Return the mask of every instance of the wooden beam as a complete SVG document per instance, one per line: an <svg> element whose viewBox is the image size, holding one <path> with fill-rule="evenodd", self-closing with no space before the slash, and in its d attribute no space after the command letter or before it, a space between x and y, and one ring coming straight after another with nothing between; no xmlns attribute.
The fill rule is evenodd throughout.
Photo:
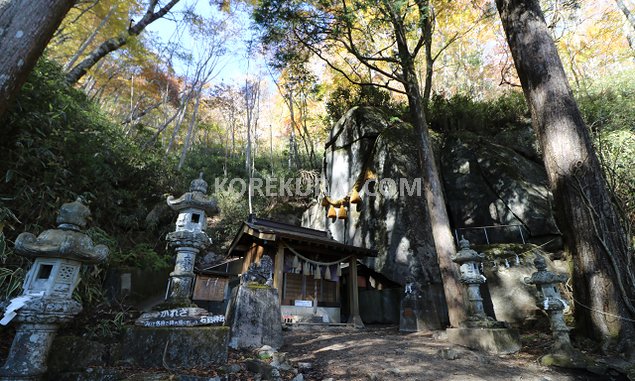
<svg viewBox="0 0 635 381"><path fill-rule="evenodd" d="M349 292L350 310L349 323L353 323L355 327L362 328L364 327L359 311L358 279L357 268L357 260L354 255L349 261L349 270L350 282Z"/></svg>
<svg viewBox="0 0 635 381"><path fill-rule="evenodd" d="M241 273L245 273L248 269L250 264L255 261L254 256L254 250L255 244L252 244L251 246L246 252L243 260L242 269Z"/></svg>
<svg viewBox="0 0 635 381"><path fill-rule="evenodd" d="M278 244L274 262L274 287L278 290L279 304L282 300L283 290L283 281L284 259L284 247L282 244Z"/></svg>

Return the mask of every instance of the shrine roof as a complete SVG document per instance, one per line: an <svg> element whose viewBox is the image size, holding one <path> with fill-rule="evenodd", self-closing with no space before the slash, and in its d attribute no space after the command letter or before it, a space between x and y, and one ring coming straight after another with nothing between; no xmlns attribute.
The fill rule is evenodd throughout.
<svg viewBox="0 0 635 381"><path fill-rule="evenodd" d="M228 251L230 255L236 255L235 251L245 251L244 244L253 243L259 241L265 244L269 242L284 242L293 247L300 246L304 248L311 248L311 251L318 252L335 257L343 257L352 255L370 257L377 257L377 251L343 243L331 238L326 231L303 227L266 219L260 218L250 215L247 221L243 222Z"/></svg>

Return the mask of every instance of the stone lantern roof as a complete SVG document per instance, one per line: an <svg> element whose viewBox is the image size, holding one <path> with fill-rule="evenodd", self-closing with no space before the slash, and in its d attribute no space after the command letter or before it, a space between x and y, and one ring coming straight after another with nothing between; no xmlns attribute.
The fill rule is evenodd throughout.
<svg viewBox="0 0 635 381"><path fill-rule="evenodd" d="M456 254L451 257L452 261L461 265L468 262L482 262L484 258L484 254L476 252L476 251L470 248L470 243L467 239L463 238L459 242L460 250Z"/></svg>
<svg viewBox="0 0 635 381"><path fill-rule="evenodd" d="M558 274L547 270L546 260L537 252L539 251L534 251L535 257L534 261L534 265L538 271L532 274L531 278L525 278L525 282L529 284L541 285L550 284L563 283L567 281L568 277L566 274Z"/></svg>
<svg viewBox="0 0 635 381"><path fill-rule="evenodd" d="M109 251L105 245L95 245L90 237L81 231L86 225L91 212L79 199L73 202L62 204L57 219L58 228L46 230L38 236L25 232L20 234L15 241L15 252L20 255L36 258L37 257L62 258L91 264L102 262L107 258Z"/></svg>
<svg viewBox="0 0 635 381"><path fill-rule="evenodd" d="M170 208L176 211L179 211L187 209L197 209L205 211L209 215L217 213L219 211L216 200L206 195L208 185L202 177L204 174L200 173L199 178L195 179L191 182L189 191L177 199L170 195L167 199L167 203Z"/></svg>

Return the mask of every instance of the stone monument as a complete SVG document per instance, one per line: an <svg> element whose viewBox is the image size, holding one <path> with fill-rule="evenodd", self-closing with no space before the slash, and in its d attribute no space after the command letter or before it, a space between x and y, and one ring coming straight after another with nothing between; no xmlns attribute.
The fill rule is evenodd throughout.
<svg viewBox="0 0 635 381"><path fill-rule="evenodd" d="M30 233L21 233L15 240L15 253L35 259L24 281L22 295L11 300L0 323L5 325L12 321L19 322L7 361L0 371L0 381L38 380L45 372L48 353L59 326L72 320L82 309L81 304L72 299L72 294L79 281L79 275L82 264L94 264L106 261L109 251L105 245L94 245L92 239L82 232L91 211L78 200L61 206L57 220L57 228L44 231L37 237Z"/></svg>
<svg viewBox="0 0 635 381"><path fill-rule="evenodd" d="M577 363L584 363L581 354L573 348L569 335L569 329L566 324L564 319L563 312L568 306L566 302L562 297L558 289L558 284L566 282L569 276L563 274L558 274L547 270L547 265L544 258L538 251L534 251L535 258L534 265L538 271L533 273L531 277L524 279L525 283L535 285L539 294L539 299L536 305L548 313L554 342L550 353L542 357L540 361L549 365L553 364L563 366L577 367Z"/></svg>
<svg viewBox="0 0 635 381"><path fill-rule="evenodd" d="M425 323L425 319L421 318L422 309L420 305L422 303L421 299L422 299L420 288L418 284L412 276L409 276L404 287L404 294L401 302L400 309L399 330L402 332L416 332L429 330Z"/></svg>
<svg viewBox="0 0 635 381"><path fill-rule="evenodd" d="M254 263L250 264L249 269L241 277L240 285L234 289L226 315L226 323L230 328L230 339L229 346L235 349L261 348L265 344L277 349L283 345L281 313L277 289L273 288L272 283L273 260L265 254L261 259L259 264Z"/></svg>
<svg viewBox="0 0 635 381"><path fill-rule="evenodd" d="M145 367L161 367L166 363L173 367L190 368L212 364L221 364L227 361L228 328L222 326L226 317L222 315L210 315L208 311L193 304L191 299L195 277L194 267L197 254L209 247L211 241L205 232L207 225L206 216L219 212L216 201L206 195L208 185L201 176L192 181L188 192L178 198L168 197L167 204L178 213L175 231L167 234L166 238L170 247L176 249L175 269L170 273L165 302L156 307L155 311L143 313L136 321L136 327L131 328L125 333L123 352L124 359L134 365Z"/></svg>
<svg viewBox="0 0 635 381"><path fill-rule="evenodd" d="M460 249L451 259L460 266L460 281L467 286L469 302L468 318L457 328L447 328L448 340L453 343L466 346L475 349L479 349L498 354L513 353L521 349L519 334L517 330L509 328L508 323L497 321L484 313L483 300L480 291L480 286L486 283L486 279L480 270L480 266L485 256L471 249L469 241L463 238L459 243Z"/></svg>

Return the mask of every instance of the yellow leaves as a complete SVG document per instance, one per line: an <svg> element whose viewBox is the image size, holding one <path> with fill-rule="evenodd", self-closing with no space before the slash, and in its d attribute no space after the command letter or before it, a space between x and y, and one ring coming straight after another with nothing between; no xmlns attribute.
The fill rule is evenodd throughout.
<svg viewBox="0 0 635 381"><path fill-rule="evenodd" d="M130 17L143 11L143 2L139 0L130 1L126 0L101 0L97 2L78 5L69 11L48 47L49 54L63 66L77 52L80 46L96 32L91 43L86 48L80 58L81 59L105 39L122 34L127 30L131 22Z"/></svg>
<svg viewBox="0 0 635 381"><path fill-rule="evenodd" d="M633 51L628 45L626 35L635 31L629 30L624 18L613 2L602 2L586 1L581 3L581 8L577 19L561 21L566 27L559 26L560 34L557 43L558 49L570 79L575 79L575 84L579 85L581 81L592 81L601 76L608 75L613 72L621 71L629 67L633 67L632 58Z"/></svg>

